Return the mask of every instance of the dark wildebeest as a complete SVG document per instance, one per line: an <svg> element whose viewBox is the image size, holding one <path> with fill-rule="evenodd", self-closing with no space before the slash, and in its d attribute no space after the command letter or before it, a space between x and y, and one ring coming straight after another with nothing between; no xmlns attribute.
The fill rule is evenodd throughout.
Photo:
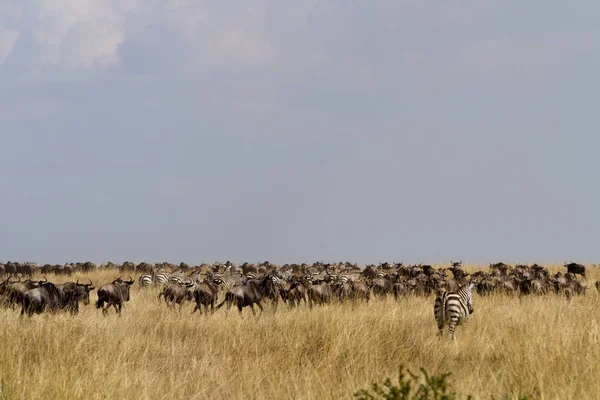
<svg viewBox="0 0 600 400"><path fill-rule="evenodd" d="M290 287L285 295L285 297L290 307L299 306L301 301L304 300L305 305L307 302L306 296L307 294L307 287L310 283L308 277L304 276L294 277L291 281Z"/></svg>
<svg viewBox="0 0 600 400"><path fill-rule="evenodd" d="M202 304L204 307L206 312L208 312L208 307L210 304L211 310L211 314L214 310L214 305L217 300L218 292L218 285L209 280L205 280L204 282L196 286L193 292L194 300L195 298L196 305L193 310L193 313L198 310L202 314L201 308Z"/></svg>
<svg viewBox="0 0 600 400"><path fill-rule="evenodd" d="M25 263L23 264L17 264L16 268L16 272L22 274L20 275L24 277L27 276L30 278L32 277L35 271L35 267L33 264L29 263Z"/></svg>
<svg viewBox="0 0 600 400"><path fill-rule="evenodd" d="M8 303L8 294L11 289L13 284L18 282L10 282L11 277L9 275L6 280L0 283L0 304L4 304Z"/></svg>
<svg viewBox="0 0 600 400"><path fill-rule="evenodd" d="M80 284L79 281L75 282L69 282L56 285L60 295L61 301L61 308L65 308L73 314L77 314L79 311L79 302L83 301L84 305L88 305L90 303L89 296L89 292L95 289L90 279L90 284Z"/></svg>
<svg viewBox="0 0 600 400"><path fill-rule="evenodd" d="M585 278L586 277L585 270L586 269L584 265L576 263L566 263L563 265L567 268L567 272L570 273L574 274L578 274L584 277Z"/></svg>
<svg viewBox="0 0 600 400"><path fill-rule="evenodd" d="M189 289L195 285L192 283L184 283L184 284L176 282L177 283L169 283L158 296L159 301L163 296L168 307L174 307L174 304L178 304L180 312L185 301L187 300L191 301L193 298L193 294Z"/></svg>
<svg viewBox="0 0 600 400"><path fill-rule="evenodd" d="M9 276L13 276L16 277L17 275L17 267L15 263L8 261L5 265L5 273L9 275Z"/></svg>
<svg viewBox="0 0 600 400"><path fill-rule="evenodd" d="M254 304L257 304L262 314L263 308L260 302L266 292L266 282L271 278L267 276L259 279L250 279L246 284L232 288L226 292L224 301L217 306L217 310L221 308L226 302L228 310L233 303L238 309L239 313L241 314L243 307L251 306L250 307L255 316Z"/></svg>
<svg viewBox="0 0 600 400"><path fill-rule="evenodd" d="M11 283L8 283L5 293L5 297L8 305L13 309L18 305L22 304L25 293L29 290L38 287L40 283L29 280L21 282L19 277L19 281Z"/></svg>
<svg viewBox="0 0 600 400"><path fill-rule="evenodd" d="M330 285L326 283L312 284L308 289L308 299L309 307L312 308L313 304L322 305L326 303L330 302L333 296L333 291Z"/></svg>
<svg viewBox="0 0 600 400"><path fill-rule="evenodd" d="M119 277L111 283L103 284L98 291L98 300L96 303L96 308L102 308L103 315L107 315L110 305L114 307L118 315L120 315L123 302L130 300L130 287L134 282L130 276L130 281L124 281Z"/></svg>
<svg viewBox="0 0 600 400"><path fill-rule="evenodd" d="M29 290L23 295L22 304L21 316L27 313L28 316L32 316L34 312L40 314L46 309L53 310L60 308L60 295L58 290L54 284L47 281L38 281L39 286Z"/></svg>

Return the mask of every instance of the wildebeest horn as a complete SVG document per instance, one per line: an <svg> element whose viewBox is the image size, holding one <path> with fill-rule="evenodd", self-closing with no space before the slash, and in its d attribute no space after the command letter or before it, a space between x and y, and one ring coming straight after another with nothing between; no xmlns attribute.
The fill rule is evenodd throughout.
<svg viewBox="0 0 600 400"><path fill-rule="evenodd" d="M76 285L80 285L79 282L79 280L77 280L76 283Z"/></svg>

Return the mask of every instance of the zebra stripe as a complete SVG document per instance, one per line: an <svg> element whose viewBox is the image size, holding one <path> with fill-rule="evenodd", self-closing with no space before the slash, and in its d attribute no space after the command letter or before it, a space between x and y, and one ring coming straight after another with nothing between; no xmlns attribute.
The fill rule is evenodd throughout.
<svg viewBox="0 0 600 400"><path fill-rule="evenodd" d="M279 277L273 276L271 278L272 283L277 286L278 285L281 283L281 279Z"/></svg>
<svg viewBox="0 0 600 400"><path fill-rule="evenodd" d="M249 273L245 275L245 277L247 280L251 280L256 279L258 278L258 274L253 272L249 272Z"/></svg>
<svg viewBox="0 0 600 400"><path fill-rule="evenodd" d="M161 274L156 274L155 277L154 281L155 285L165 285L169 282L169 278L168 274L160 273Z"/></svg>
<svg viewBox="0 0 600 400"><path fill-rule="evenodd" d="M144 274L140 276L139 281L140 286L143 287L149 286L153 284L153 280L152 275Z"/></svg>
<svg viewBox="0 0 600 400"><path fill-rule="evenodd" d="M442 334L446 323L453 341L455 337L455 330L458 325L464 322L466 325L469 315L473 313L472 294L473 283L470 283L466 286L461 286L457 292L449 292L442 288L437 294L434 305L434 313L440 335Z"/></svg>
<svg viewBox="0 0 600 400"><path fill-rule="evenodd" d="M228 287L230 286L230 282L226 277L221 274L213 274L212 277L212 282L217 285L220 287L218 288L224 287Z"/></svg>

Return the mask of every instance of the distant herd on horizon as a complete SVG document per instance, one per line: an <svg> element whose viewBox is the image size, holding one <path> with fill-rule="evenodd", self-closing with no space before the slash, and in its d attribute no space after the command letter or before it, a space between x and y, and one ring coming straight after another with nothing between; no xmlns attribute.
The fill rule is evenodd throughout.
<svg viewBox="0 0 600 400"><path fill-rule="evenodd" d="M550 274L547 268L536 264L511 266L501 262L489 265L489 272L478 271L471 274L462 268L462 262L451 262L449 267L436 268L423 264L406 266L401 263L383 263L361 267L347 262L341 263L286 264L280 267L267 261L259 264L244 263L238 266L228 262L196 265L160 263L155 264L126 262L122 264L110 263L100 266L90 262L37 266L32 263L8 262L0 265L0 304L13 309L20 306L22 315L31 315L49 311L55 312L63 310L77 315L80 302L87 306L90 302L90 292L96 288L91 281L55 283L49 281L45 275L53 274L58 275L87 274L97 270L114 270L116 274L140 274L137 280L141 289L160 287L158 298L165 301L168 307L178 306L180 311L187 301L196 302L193 311L213 312L224 305L236 307L241 314L243 308L248 307L255 313L254 304L262 311L264 302L272 303L275 312L280 301L290 308L298 307L303 303L310 308L333 302L368 302L371 298L392 295L398 300L407 296L428 296L435 293L434 314L440 334L447 325L452 338L456 327L467 320L473 309L471 289L481 296L500 294L517 296L554 294L570 300L573 296L586 294L586 266L576 263L564 263L565 273ZM130 287L136 282L130 277L126 280L120 277L98 286L96 306L106 315L111 305L120 316L124 302L130 301ZM44 275L44 280L34 280L33 275ZM600 292L600 281L595 281L595 287Z"/></svg>

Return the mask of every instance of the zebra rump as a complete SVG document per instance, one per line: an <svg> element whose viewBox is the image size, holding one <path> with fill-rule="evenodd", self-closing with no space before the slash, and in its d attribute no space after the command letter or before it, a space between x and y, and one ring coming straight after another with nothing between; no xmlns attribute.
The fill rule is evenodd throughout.
<svg viewBox="0 0 600 400"><path fill-rule="evenodd" d="M473 313L472 296L471 291L475 284L469 282L468 286L460 286L458 292L449 292L443 289L437 293L434 305L434 313L440 336L442 333L447 324L452 340L454 340L456 327L462 323L466 323L468 319L469 315Z"/></svg>

